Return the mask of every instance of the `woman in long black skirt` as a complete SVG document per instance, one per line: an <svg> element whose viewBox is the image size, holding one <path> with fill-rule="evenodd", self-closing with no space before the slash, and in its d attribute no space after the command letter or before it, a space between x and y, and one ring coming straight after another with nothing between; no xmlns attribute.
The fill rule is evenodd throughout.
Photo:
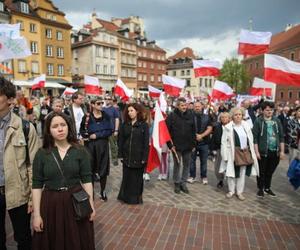
<svg viewBox="0 0 300 250"><path fill-rule="evenodd" d="M148 156L149 144L149 129L148 125L145 121L142 106L135 103L127 106L124 112L124 123L121 125L119 133L119 156L123 161L123 174L122 181L118 197L119 200L129 204L139 204L143 203L142 197L143 189L143 177L144 169L146 166Z"/></svg>
<svg viewBox="0 0 300 250"><path fill-rule="evenodd" d="M80 132L82 136L85 140L85 145L88 149L91 154L91 162L93 177L93 183L99 179L100 179L100 195L102 200L107 201L107 196L105 191L106 185L107 177L110 171L109 152L109 145L108 140L110 135L111 136L113 132L113 127L109 115L105 113L102 109L103 102L100 98L96 98L91 101L92 112L84 116L81 123Z"/></svg>

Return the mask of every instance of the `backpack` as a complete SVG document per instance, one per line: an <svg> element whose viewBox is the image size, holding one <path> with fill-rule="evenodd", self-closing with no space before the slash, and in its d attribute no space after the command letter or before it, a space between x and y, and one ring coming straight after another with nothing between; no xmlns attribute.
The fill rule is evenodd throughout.
<svg viewBox="0 0 300 250"><path fill-rule="evenodd" d="M26 120L22 119L22 125L23 133L25 138L26 146L26 157L25 161L26 165L29 165L30 163L30 159L28 143L29 139L30 126L30 122Z"/></svg>

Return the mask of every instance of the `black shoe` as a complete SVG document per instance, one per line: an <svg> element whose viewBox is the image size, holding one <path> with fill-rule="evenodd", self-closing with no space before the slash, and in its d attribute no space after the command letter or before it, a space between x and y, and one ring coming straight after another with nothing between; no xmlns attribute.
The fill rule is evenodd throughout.
<svg viewBox="0 0 300 250"><path fill-rule="evenodd" d="M180 193L181 187L180 189L180 184L175 183L177 184L175 184L174 192L178 194Z"/></svg>
<svg viewBox="0 0 300 250"><path fill-rule="evenodd" d="M108 199L107 195L105 191L101 191L100 196L101 199L106 202Z"/></svg>
<svg viewBox="0 0 300 250"><path fill-rule="evenodd" d="M224 184L222 180L218 182L217 187L218 188L220 189L223 188Z"/></svg>
<svg viewBox="0 0 300 250"><path fill-rule="evenodd" d="M257 193L257 197L262 198L264 198L264 192L261 188Z"/></svg>
<svg viewBox="0 0 300 250"><path fill-rule="evenodd" d="M276 197L276 194L270 189L266 189L263 191L267 194L272 197Z"/></svg>
<svg viewBox="0 0 300 250"><path fill-rule="evenodd" d="M189 194L189 191L186 185L185 184L181 184L180 186L180 190L185 193L188 194Z"/></svg>

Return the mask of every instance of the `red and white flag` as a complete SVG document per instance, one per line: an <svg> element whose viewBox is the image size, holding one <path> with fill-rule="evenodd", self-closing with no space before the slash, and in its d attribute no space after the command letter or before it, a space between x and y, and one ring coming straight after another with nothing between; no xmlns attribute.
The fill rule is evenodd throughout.
<svg viewBox="0 0 300 250"><path fill-rule="evenodd" d="M41 76L35 78L33 81L32 90L40 89L45 87L46 80L46 76L47 75L44 74L40 75Z"/></svg>
<svg viewBox="0 0 300 250"><path fill-rule="evenodd" d="M232 88L226 83L218 80L216 80L210 96L210 99L213 100L225 100L229 99L235 95Z"/></svg>
<svg viewBox="0 0 300 250"><path fill-rule="evenodd" d="M154 170L154 169L160 165L162 156L162 147L169 141L171 141L171 137L168 130L165 120L163 117L161 110L158 103L156 101L155 111L155 115L154 122L149 151L147 166L146 172L149 173Z"/></svg>
<svg viewBox="0 0 300 250"><path fill-rule="evenodd" d="M166 115L167 107L167 102L164 95L164 92L162 92L159 97L158 103L159 103L160 108L164 115L165 113Z"/></svg>
<svg viewBox="0 0 300 250"><path fill-rule="evenodd" d="M267 52L268 52L272 34L271 32L261 32L245 30L241 30L239 43L238 54L245 55L245 56L250 55L256 55L263 54Z"/></svg>
<svg viewBox="0 0 300 250"><path fill-rule="evenodd" d="M264 65L265 69L264 73L264 77L265 81L272 82L277 84L286 85L300 86L300 63L292 61L280 56L276 55L269 54L265 54L265 58Z"/></svg>
<svg viewBox="0 0 300 250"><path fill-rule="evenodd" d="M162 91L150 85L148 85L149 96L152 98L158 98L162 92Z"/></svg>
<svg viewBox="0 0 300 250"><path fill-rule="evenodd" d="M93 77L86 75L84 75L85 92L86 94L95 95L99 95L101 94L101 90L99 82L99 79L97 77Z"/></svg>
<svg viewBox="0 0 300 250"><path fill-rule="evenodd" d="M253 84L249 91L249 95L256 96L272 96L272 90L274 87L274 83L269 82L265 81L262 79L255 77L253 83Z"/></svg>
<svg viewBox="0 0 300 250"><path fill-rule="evenodd" d="M128 101L129 99L133 94L134 90L132 90L128 88L127 87L123 82L121 79L118 79L114 90L114 94L119 96L120 97L122 101Z"/></svg>
<svg viewBox="0 0 300 250"><path fill-rule="evenodd" d="M165 93L169 94L171 96L178 97L180 94L181 90L185 87L186 83L186 80L179 79L174 77L171 77L167 75L162 75L163 86L164 88Z"/></svg>
<svg viewBox="0 0 300 250"><path fill-rule="evenodd" d="M75 89L67 87L64 91L62 95L64 96L68 95L72 95L78 91L79 90Z"/></svg>
<svg viewBox="0 0 300 250"><path fill-rule="evenodd" d="M221 64L219 61L207 60L193 60L193 65L195 77L210 76L216 76L216 77L220 75Z"/></svg>

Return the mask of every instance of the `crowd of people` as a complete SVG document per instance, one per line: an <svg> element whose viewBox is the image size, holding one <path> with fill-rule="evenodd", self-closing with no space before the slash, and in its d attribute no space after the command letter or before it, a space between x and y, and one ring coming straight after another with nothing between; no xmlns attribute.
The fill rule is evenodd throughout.
<svg viewBox="0 0 300 250"><path fill-rule="evenodd" d="M0 82L0 224L0 249L6 249L5 218L7 210L11 220L18 249L50 249L95 249L93 221L95 217L94 199L99 196L105 203L109 198L105 189L111 165L117 166L122 163L122 180L117 198L121 202L127 204L143 204L144 181L149 181L152 174L146 171L150 139L153 127L154 101L140 98L128 100L125 104L112 94L89 98L78 92L69 97L44 97L41 102L36 96L26 97L12 83L1 77ZM245 176L255 176L257 180L257 197L262 198L266 195L276 197L272 187L272 177L280 161L288 154L289 161L299 156L300 122L300 106L298 101L292 105L276 105L266 99L254 104L246 100L238 106L234 99L213 105L205 100L188 101L184 98L168 98L164 115L171 139L162 149L161 164L158 168L158 181L172 179L175 193L190 193L188 185L197 181L197 170L199 169L200 181L205 185L214 181L217 188L224 189L225 197L229 199L235 197L244 202ZM79 219L74 208L74 194L83 191L87 194L90 211L87 217ZM216 179L209 181L207 173L209 156L213 159ZM28 134L24 128L25 120L30 121ZM94 186L95 182L100 182L100 190L95 190ZM198 168L197 156L201 160ZM169 175L172 167L174 176Z"/></svg>

